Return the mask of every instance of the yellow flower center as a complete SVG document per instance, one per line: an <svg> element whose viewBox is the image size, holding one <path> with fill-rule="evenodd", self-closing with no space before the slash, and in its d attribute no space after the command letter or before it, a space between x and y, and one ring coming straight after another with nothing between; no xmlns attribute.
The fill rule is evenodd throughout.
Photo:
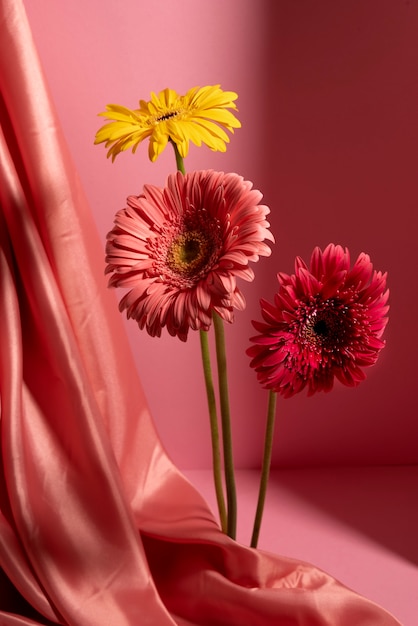
<svg viewBox="0 0 418 626"><path fill-rule="evenodd" d="M209 239L204 236L202 232L196 230L184 232L180 234L172 241L167 253L166 263L171 270L180 275L186 277L190 277L194 276L202 270L208 263L211 259L213 252L213 247Z"/></svg>
<svg viewBox="0 0 418 626"><path fill-rule="evenodd" d="M175 221L165 223L162 227L158 236L149 240L148 246L154 262L150 274L157 276L168 285L181 289L191 289L207 274L215 268L222 251L223 242L218 220L214 218L203 208L191 207Z"/></svg>

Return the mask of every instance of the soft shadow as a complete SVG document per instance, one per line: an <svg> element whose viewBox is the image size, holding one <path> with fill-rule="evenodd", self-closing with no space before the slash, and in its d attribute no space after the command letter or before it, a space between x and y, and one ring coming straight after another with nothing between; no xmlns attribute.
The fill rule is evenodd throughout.
<svg viewBox="0 0 418 626"><path fill-rule="evenodd" d="M270 482L292 492L370 538L410 562L418 565L418 538L417 534L418 522L418 466L389 466L385 467L316 468L308 469L272 470Z"/></svg>
<svg viewBox="0 0 418 626"><path fill-rule="evenodd" d="M31 619L34 625L53 626L58 622L52 622L36 611L20 593L11 582L3 570L0 568L0 611L4 613Z"/></svg>

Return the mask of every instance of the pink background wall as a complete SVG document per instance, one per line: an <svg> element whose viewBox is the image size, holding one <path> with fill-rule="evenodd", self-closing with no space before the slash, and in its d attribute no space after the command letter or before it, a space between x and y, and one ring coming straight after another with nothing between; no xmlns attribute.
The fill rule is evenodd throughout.
<svg viewBox="0 0 418 626"><path fill-rule="evenodd" d="M186 162L187 169L210 168L235 171L252 180L272 209L272 227L277 240L272 259L259 261L254 284L242 285L249 305L227 330L230 353L231 389L236 463L243 468L257 466L261 453L266 397L257 384L244 353L260 297L273 298L276 271L292 271L295 254L307 257L315 245L325 246L330 241L349 246L354 258L362 249L370 254L377 269L388 270L391 293L391 316L386 335L387 345L376 367L369 370L368 379L356 391L338 386L332 394L279 400L274 463L278 465L361 464L409 464L418 462L418 410L417 397L418 297L416 260L418 180L417 173L418 139L418 1L376 0L337 2L333 0L212 0L208 2L189 0L97 0L62 2L26 0L28 15L67 139L103 240L127 194L138 193L145 182L163 184L168 173L174 169L174 158L168 149L155 165L147 160L147 146L141 146L134 158L129 152L118 157L114 165L106 160L103 146L93 147L94 134L102 122L96 115L111 101L135 107L138 99L168 86L182 93L193 86L220 83L224 89L237 91L241 129L236 132L225 155L193 147ZM210 448L197 333L184 344L170 337L151 339L131 321L126 325L149 404L163 441L175 461L184 468L210 466Z"/></svg>

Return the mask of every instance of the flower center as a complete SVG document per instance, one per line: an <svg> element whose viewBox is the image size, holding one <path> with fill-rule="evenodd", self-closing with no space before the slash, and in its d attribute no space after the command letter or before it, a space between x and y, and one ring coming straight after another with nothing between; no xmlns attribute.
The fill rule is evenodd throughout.
<svg viewBox="0 0 418 626"><path fill-rule="evenodd" d="M195 230L182 233L175 237L168 249L166 261L169 268L174 272L184 277L191 277L195 275L207 265L211 258L213 250L213 246L210 239L201 232Z"/></svg>
<svg viewBox="0 0 418 626"><path fill-rule="evenodd" d="M356 353L363 352L368 343L368 339L370 323L368 316L367 306L358 301L356 290L347 289L342 294L323 300L320 295L310 297L306 300L300 300L293 320L288 327L294 338L286 358L285 366L292 371L296 369L298 373L305 381L312 375L312 371L325 370L335 366L342 368L347 361L352 362Z"/></svg>
<svg viewBox="0 0 418 626"><path fill-rule="evenodd" d="M311 303L303 305L302 318L303 322L300 325L298 334L303 343L307 343L310 347L316 351L326 352L331 353L344 347L349 341L351 324L347 316L347 307L342 305L338 300L333 299L329 299L324 301Z"/></svg>
<svg viewBox="0 0 418 626"><path fill-rule="evenodd" d="M320 319L314 324L313 329L316 334L325 337L327 336L330 330L329 325L328 325L326 320L322 319Z"/></svg>
<svg viewBox="0 0 418 626"><path fill-rule="evenodd" d="M156 116L154 119L156 123L162 122L178 116L180 115L180 111L178 110L172 110L174 111L169 111L159 116Z"/></svg>
<svg viewBox="0 0 418 626"><path fill-rule="evenodd" d="M204 208L198 208L191 207L175 221L164 224L157 238L149 241L148 245L152 256L154 260L152 273L158 276L166 283L181 289L191 288L209 272L215 267L222 250L222 236L217 219L210 216Z"/></svg>

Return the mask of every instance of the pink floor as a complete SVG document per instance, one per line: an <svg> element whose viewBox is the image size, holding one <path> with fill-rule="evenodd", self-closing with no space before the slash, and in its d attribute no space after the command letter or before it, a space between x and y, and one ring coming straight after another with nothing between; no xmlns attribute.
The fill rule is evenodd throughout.
<svg viewBox="0 0 418 626"><path fill-rule="evenodd" d="M314 563L361 594L375 601L397 617L404 626L418 626L418 466L392 467L300 469L272 471L259 544L259 548ZM238 506L238 541L249 544L258 486L258 472L242 469L237 475ZM212 509L216 512L216 502L213 489L211 472L207 470L184 470L185 474L204 496Z"/></svg>

